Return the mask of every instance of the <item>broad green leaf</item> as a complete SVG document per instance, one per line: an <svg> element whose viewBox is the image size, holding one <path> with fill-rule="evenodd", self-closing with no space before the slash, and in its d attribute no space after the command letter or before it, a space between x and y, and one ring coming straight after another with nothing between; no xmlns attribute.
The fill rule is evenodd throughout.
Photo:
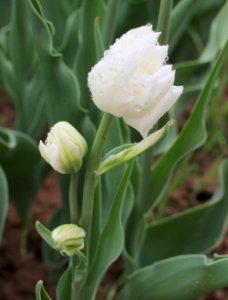
<svg viewBox="0 0 228 300"><path fill-rule="evenodd" d="M8 203L8 197L9 199L8 193L8 189L7 180L5 175L4 172L0 166L0 244L2 240L2 236L4 228L7 211Z"/></svg>
<svg viewBox="0 0 228 300"><path fill-rule="evenodd" d="M27 83L25 87L23 99L24 106L21 118L23 118L21 122L23 126L20 130L34 138L40 137L42 130L47 122L47 118L45 98L43 84L39 68L33 75L33 77ZM31 114L31 111L35 113Z"/></svg>
<svg viewBox="0 0 228 300"><path fill-rule="evenodd" d="M12 149L16 146L16 138L12 131L5 129L0 127L0 160L1 158L7 150Z"/></svg>
<svg viewBox="0 0 228 300"><path fill-rule="evenodd" d="M19 90L19 86L18 82L16 78L16 75L14 67L11 61L8 59L6 54L4 50L1 46L0 49L0 69L1 85L2 85L9 96L14 106L17 110L18 112L19 108L20 100L19 94L20 94Z"/></svg>
<svg viewBox="0 0 228 300"><path fill-rule="evenodd" d="M85 289L85 299L91 300L94 299L96 290L104 274L107 269L118 257L123 249L124 243L124 230L122 222L122 214L123 204L125 200L127 188L131 173L132 167L130 163L122 178L114 200L113 205L110 212L108 220L106 224L99 240L97 250L94 254L90 263L88 276L86 280Z"/></svg>
<svg viewBox="0 0 228 300"><path fill-rule="evenodd" d="M54 242L52 238L51 231L48 229L38 221L37 221L35 225L36 229L39 234L46 242L50 247L55 248Z"/></svg>
<svg viewBox="0 0 228 300"><path fill-rule="evenodd" d="M228 286L228 258L221 258L217 260L208 259L205 255L187 255L172 258L155 263L153 265L140 269L130 276L118 299L123 300L142 300L140 299L149 300L194 300L199 296L224 287Z"/></svg>
<svg viewBox="0 0 228 300"><path fill-rule="evenodd" d="M80 97L80 90L77 79L72 71L65 63L61 54L57 52L53 45L53 29L52 24L46 18L38 0L30 0L29 2L33 11L31 14L31 20L35 46L38 54L41 72L41 76L45 90L48 120L50 126L61 120L65 120L79 127L83 112L79 103Z"/></svg>
<svg viewBox="0 0 228 300"><path fill-rule="evenodd" d="M145 202L145 207L146 205L148 210L151 205L154 206L158 203L165 191L167 187L169 181L174 171L182 159L205 142L207 135L205 127L206 115L207 104L208 104L210 94L213 89L216 80L219 75L220 68L224 60L228 54L228 41L217 61L212 70L205 86L200 95L197 103L191 115L182 131L170 149L165 153L154 167L152 172L151 185L152 185L150 201Z"/></svg>
<svg viewBox="0 0 228 300"><path fill-rule="evenodd" d="M10 59L14 66L15 72L20 85L20 92L23 93L24 83L25 85L25 80L30 70L33 58L33 47L31 37L31 33L30 28L28 23L27 4L24 0L13 0L11 4L11 14L9 36L9 49Z"/></svg>
<svg viewBox="0 0 228 300"><path fill-rule="evenodd" d="M45 13L46 14L48 19L52 22L55 28L55 34L54 36L55 44L58 45L60 44L63 38L65 26L66 26L66 22L67 18L72 11L73 9L73 5L71 0L64 0L66 1L58 0L59 1L53 0L46 1L44 0L40 0L41 3Z"/></svg>
<svg viewBox="0 0 228 300"><path fill-rule="evenodd" d="M147 229L146 235L143 246L141 250L141 262L144 266L163 259L177 255L198 253L207 252L215 247L223 238L226 225L226 221L228 213L228 188L227 184L228 180L228 160L222 166L220 173L220 184L216 192L211 200L205 204L189 210L167 219L152 223Z"/></svg>
<svg viewBox="0 0 228 300"><path fill-rule="evenodd" d="M72 272L71 268L67 268L63 274L62 275L58 282L57 287L57 300L66 300L71 299L71 294L72 276Z"/></svg>
<svg viewBox="0 0 228 300"><path fill-rule="evenodd" d="M171 15L170 26L169 34L170 38L170 52L174 48L178 41L188 25L191 19L192 15L192 11L197 2L194 0L183 0L178 2L178 3L174 8ZM181 21L182 26L179 26Z"/></svg>
<svg viewBox="0 0 228 300"><path fill-rule="evenodd" d="M42 250L43 258L44 261L55 266L60 269L63 269L61 268L62 266L63 256L60 255L60 253L50 246L48 243L44 242L42 246ZM52 230L61 224L65 224L69 223L69 211L66 212L67 208L69 210L68 204L67 206L65 202L64 202L63 206L59 209L55 211L48 223L48 230ZM50 237L49 232L48 234L48 240ZM59 272L55 272L54 276ZM68 183L68 189L69 187L69 181Z"/></svg>
<svg viewBox="0 0 228 300"><path fill-rule="evenodd" d="M59 47L58 46L58 51L61 52L67 65L71 68L73 68L75 62L77 50L79 46L79 26L81 10L74 10L68 17L66 21L66 24L63 38L61 43Z"/></svg>
<svg viewBox="0 0 228 300"><path fill-rule="evenodd" d="M9 136L9 137L13 135L14 142L14 146L8 149L0 158L0 163L7 177L8 182L9 186L9 191L11 199L14 203L19 214L22 220L22 224L25 225L28 220L30 206L33 199L47 173L48 168L41 158L37 145L34 140L27 135L17 131L2 128L0 131Z"/></svg>
<svg viewBox="0 0 228 300"><path fill-rule="evenodd" d="M203 52L200 58L200 61L210 61L215 58L216 54L223 48L225 44L228 39L228 29L227 31L228 25L228 20L227 15L228 17L228 3L226 0L226 2L219 12L215 19L213 21L210 32L209 40L206 47Z"/></svg>
<svg viewBox="0 0 228 300"><path fill-rule="evenodd" d="M51 300L51 299L45 290L43 286L43 282L42 281L38 281L36 285L35 293L36 297L36 300Z"/></svg>
<svg viewBox="0 0 228 300"><path fill-rule="evenodd" d="M122 177L126 167L125 165L122 165L117 168L114 168L105 174L102 179L102 214L103 212L102 221L102 227L106 222L112 205L112 201L114 198L119 185L120 179ZM104 154L105 153L107 153L112 149L118 145L124 144L126 142L123 138L122 129L120 126L119 119L115 118L114 118L111 125L105 146Z"/></svg>
<svg viewBox="0 0 228 300"><path fill-rule="evenodd" d="M169 127L173 125L173 121L171 120L162 128L151 134L138 143L130 145L129 144L123 145L117 148L112 150L111 154L107 155L109 156L101 162L98 167L96 171L95 169L96 174L100 175L106 172L112 168L119 165L124 163L136 157L149 148L153 146L166 134Z"/></svg>
<svg viewBox="0 0 228 300"><path fill-rule="evenodd" d="M4 25L8 24L9 17L10 13L11 2L10 1L6 1L2 0L0 2L1 7L0 14L0 27L2 27Z"/></svg>

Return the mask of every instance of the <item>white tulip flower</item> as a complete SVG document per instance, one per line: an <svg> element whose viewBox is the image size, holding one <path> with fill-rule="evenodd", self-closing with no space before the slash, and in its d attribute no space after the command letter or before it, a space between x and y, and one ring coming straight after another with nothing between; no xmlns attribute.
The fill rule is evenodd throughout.
<svg viewBox="0 0 228 300"><path fill-rule="evenodd" d="M162 46L158 44L159 33L152 31L152 25L148 25L130 30L114 43L108 50L104 52L104 56L92 69L88 75L88 85L91 92L94 103L102 111L107 112L117 117L123 117L125 122L140 132L143 137L147 136L149 131L153 126L171 107L182 93L183 87L179 86L174 86L175 73L172 69L172 65L166 65L168 46Z"/></svg>
<svg viewBox="0 0 228 300"><path fill-rule="evenodd" d="M39 148L41 155L46 161L49 164L58 172L64 174L68 174L76 172L80 169L82 164L82 160L85 155L87 151L87 144L85 140L82 136L72 125L64 121L62 121L57 123L53 126L48 134L45 145L41 140L39 144Z"/></svg>

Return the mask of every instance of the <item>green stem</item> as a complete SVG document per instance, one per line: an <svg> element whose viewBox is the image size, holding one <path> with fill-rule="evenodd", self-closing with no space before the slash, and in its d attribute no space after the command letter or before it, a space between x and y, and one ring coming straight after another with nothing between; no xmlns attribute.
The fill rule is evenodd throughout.
<svg viewBox="0 0 228 300"><path fill-rule="evenodd" d="M25 256L27 252L27 246L28 230L28 225L23 225L21 229L20 242L20 252L21 256Z"/></svg>
<svg viewBox="0 0 228 300"><path fill-rule="evenodd" d="M173 4L173 0L161 0L160 5L158 21L157 27L157 31L161 32L161 34L159 38L159 42L162 46L163 45L168 43L169 25L169 22Z"/></svg>
<svg viewBox="0 0 228 300"><path fill-rule="evenodd" d="M104 39L104 43L106 49L110 44L111 44L114 37L114 35L117 23L118 17L118 13L120 2L120 0L111 0L108 2L108 6L105 20L104 33L103 35Z"/></svg>
<svg viewBox="0 0 228 300"><path fill-rule="evenodd" d="M139 189L137 200L137 211L138 211L140 215L142 215L144 207L145 200L148 196L150 192L151 188L151 182L150 177L151 179L152 158L153 152L153 148L151 148L149 149L143 153L142 158L142 171L140 176Z"/></svg>
<svg viewBox="0 0 228 300"><path fill-rule="evenodd" d="M72 174L71 175L70 183L69 194L69 201L70 217L71 223L76 224L77 224L79 220L78 219L78 215L77 200L77 196L78 178L78 174L76 173Z"/></svg>
<svg viewBox="0 0 228 300"><path fill-rule="evenodd" d="M105 113L103 116L96 134L94 141L89 158L86 172L85 176L85 180L83 194L82 212L81 223L82 227L86 230L88 245L89 247L90 241L90 237L92 218L93 214L94 200L95 191L97 183L97 176L95 175L95 171L99 164L102 152L106 139L106 135L110 125L113 118L110 114Z"/></svg>
<svg viewBox="0 0 228 300"><path fill-rule="evenodd" d="M70 259L71 271L71 279L72 277L71 286L71 300L80 300L80 287L79 289L78 284L75 280L76 261L76 256L72 256Z"/></svg>
<svg viewBox="0 0 228 300"><path fill-rule="evenodd" d="M73 173L72 175L71 173L69 192L69 202L70 216L70 220L72 224L77 224L78 222L78 216L77 201L77 197L78 177L78 173ZM71 288L71 300L79 300L80 296L80 289L78 288L78 284L75 280L76 261L76 256L74 256L70 258L70 262L72 275Z"/></svg>

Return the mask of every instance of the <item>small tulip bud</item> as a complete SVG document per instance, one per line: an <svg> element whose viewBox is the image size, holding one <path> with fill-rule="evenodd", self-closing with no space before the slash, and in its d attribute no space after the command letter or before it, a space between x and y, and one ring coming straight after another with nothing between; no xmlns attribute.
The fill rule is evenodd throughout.
<svg viewBox="0 0 228 300"><path fill-rule="evenodd" d="M83 249L84 248L84 244L85 232L82 228L76 225L72 224L65 224L55 228L52 232L52 238L54 243L55 249L59 251L63 255L71 256L76 255L78 251Z"/></svg>
<svg viewBox="0 0 228 300"><path fill-rule="evenodd" d="M76 172L80 169L82 164L82 160L85 155L87 151L87 144L85 140L82 136L72 125L64 121L62 121L57 123L53 126L48 134L45 145L41 140L39 144L39 148L41 155L46 161L49 164L57 171L63 174L67 174Z"/></svg>

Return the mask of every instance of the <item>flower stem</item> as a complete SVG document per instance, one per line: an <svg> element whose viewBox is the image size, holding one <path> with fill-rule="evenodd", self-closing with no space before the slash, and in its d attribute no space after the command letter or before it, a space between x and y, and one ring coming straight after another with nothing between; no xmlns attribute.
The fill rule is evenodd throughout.
<svg viewBox="0 0 228 300"><path fill-rule="evenodd" d="M102 118L96 135L94 141L89 158L86 172L85 177L83 193L82 214L81 219L81 223L82 227L86 230L88 245L89 247L90 240L90 236L92 219L94 203L94 199L95 191L97 183L97 176L95 175L95 171L97 168L100 161L101 156L105 141L106 141L106 135L109 128L111 124L113 117L109 114L105 113Z"/></svg>
<svg viewBox="0 0 228 300"><path fill-rule="evenodd" d="M28 230L28 225L24 225L23 227L22 225L20 240L20 252L21 256L25 256L25 255L27 252L27 246Z"/></svg>
<svg viewBox="0 0 228 300"><path fill-rule="evenodd" d="M70 217L71 223L76 224L77 224L79 220L78 219L78 215L77 200L77 196L78 178L78 174L76 173L72 173L74 174L71 174L70 182L69 195L69 199Z"/></svg>
<svg viewBox="0 0 228 300"><path fill-rule="evenodd" d="M169 25L170 16L172 9L173 4L173 0L161 0L160 5L158 21L157 27L156 29L161 32L161 34L159 38L159 43L163 45L168 43Z"/></svg>
<svg viewBox="0 0 228 300"><path fill-rule="evenodd" d="M76 261L76 256L73 256L70 258L71 262L70 260L71 270L71 279L72 277L71 284L71 300L79 300L80 298L80 290L78 286L78 284L75 280Z"/></svg>
<svg viewBox="0 0 228 300"><path fill-rule="evenodd" d="M104 32L103 36L105 48L107 48L111 43L114 37L114 35L117 23L119 7L120 5L120 0L112 0L108 2L108 4L107 11L105 21Z"/></svg>

